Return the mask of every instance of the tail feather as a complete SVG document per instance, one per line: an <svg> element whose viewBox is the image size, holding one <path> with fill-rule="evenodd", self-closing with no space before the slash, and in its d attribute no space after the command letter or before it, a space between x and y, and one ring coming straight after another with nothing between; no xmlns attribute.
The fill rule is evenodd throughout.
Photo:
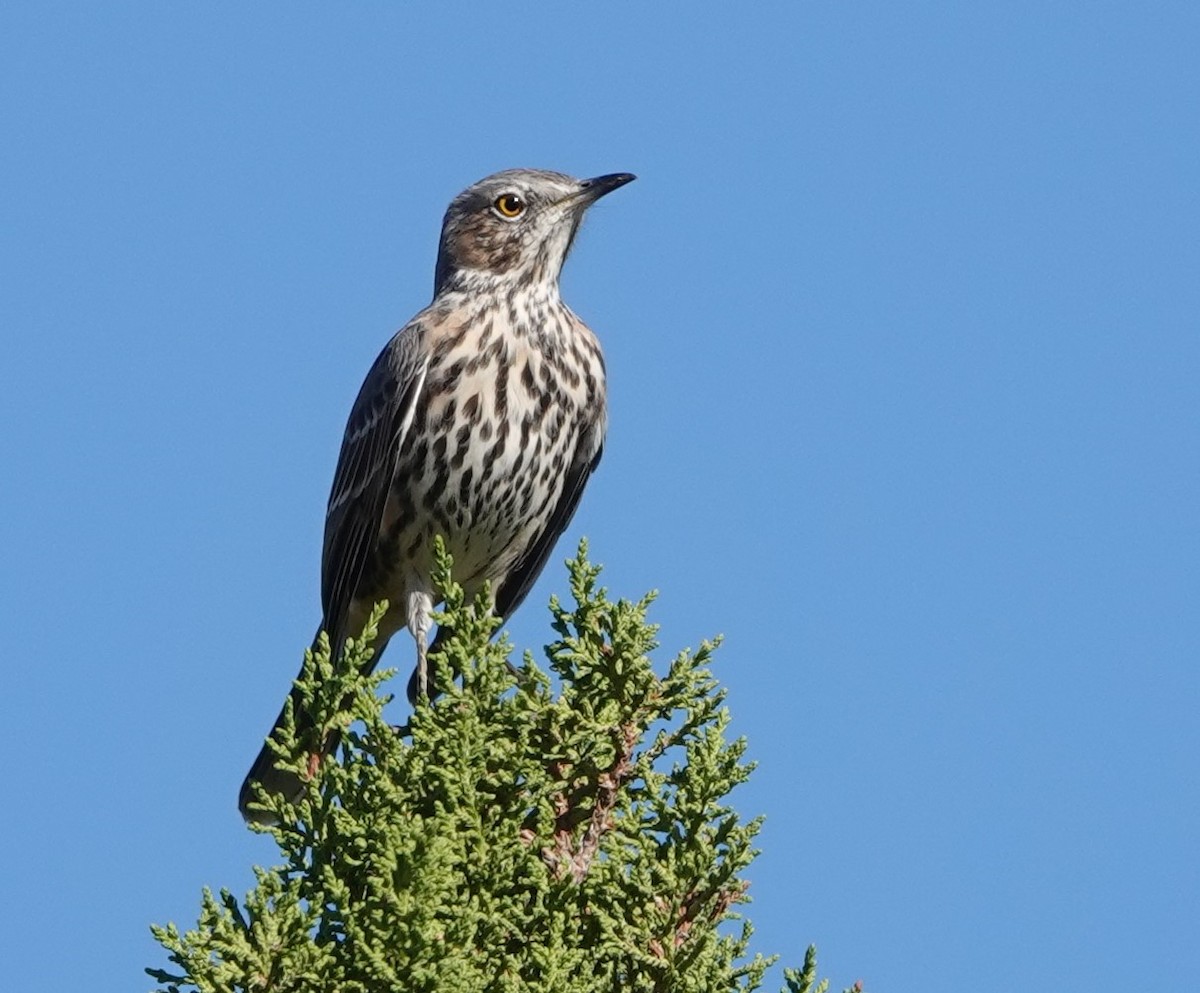
<svg viewBox="0 0 1200 993"><path fill-rule="evenodd" d="M254 783L259 783L267 794L283 796L294 802L300 797L304 789L304 782L295 773L282 771L276 768L277 756L265 741L241 786L238 804L241 813L246 822L269 826L276 822L273 815L260 809L250 809L255 800ZM290 694L296 724L297 738L302 740L311 736L312 722L301 707L294 686ZM339 744L340 736L335 734L324 742L319 757L323 758L333 753ZM372 670L386 643L386 638L376 642L375 653L367 668ZM286 711L285 704L266 739L271 739L283 723ZM340 636L337 641L331 640L335 652L340 652L342 645ZM313 651L316 652L320 629L313 641Z"/></svg>
<svg viewBox="0 0 1200 993"><path fill-rule="evenodd" d="M299 799L304 789L304 783L295 773L275 768L279 758L265 741L241 786L238 803L241 814L247 822L268 826L276 823L276 818L270 812L250 807L256 800L253 784L258 783L267 794L283 796L293 802ZM302 711L296 706L295 715L298 737L306 736L311 727ZM286 708L280 712L267 739L272 738L283 722ZM321 757L330 754L337 748L338 736L334 736L333 740L326 743ZM293 692L292 701L296 700Z"/></svg>

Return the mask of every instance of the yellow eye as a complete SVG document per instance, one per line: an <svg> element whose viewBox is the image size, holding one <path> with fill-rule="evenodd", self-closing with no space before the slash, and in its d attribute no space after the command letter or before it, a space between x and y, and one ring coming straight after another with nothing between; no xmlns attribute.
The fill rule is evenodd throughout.
<svg viewBox="0 0 1200 993"><path fill-rule="evenodd" d="M515 193L504 193L494 201L493 207L505 218L516 218L525 211L526 205L523 199Z"/></svg>

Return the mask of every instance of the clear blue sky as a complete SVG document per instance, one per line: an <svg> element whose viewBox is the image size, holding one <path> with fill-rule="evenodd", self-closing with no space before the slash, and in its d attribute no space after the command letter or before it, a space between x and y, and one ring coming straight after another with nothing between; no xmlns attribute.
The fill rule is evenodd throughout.
<svg viewBox="0 0 1200 993"><path fill-rule="evenodd" d="M236 789L285 692L316 619L323 508L348 407L377 349L429 298L439 218L452 194L483 175L512 165L641 176L594 211L564 274L565 298L601 335L610 364L612 421L606 457L552 566L510 628L519 646L547 639L546 597L565 586L560 562L585 533L614 593L659 589L664 655L723 631L719 675L759 768L737 804L768 819L752 875L757 948L797 963L811 940L837 987L862 977L870 991L1200 989L1200 56L1200 5L1039 3L471 4L7 3L0 14L0 612L4 649L0 726L6 762L1 915L6 989L140 990L143 965L162 965L148 922L194 923L201 885L244 890L274 847L241 826Z"/></svg>

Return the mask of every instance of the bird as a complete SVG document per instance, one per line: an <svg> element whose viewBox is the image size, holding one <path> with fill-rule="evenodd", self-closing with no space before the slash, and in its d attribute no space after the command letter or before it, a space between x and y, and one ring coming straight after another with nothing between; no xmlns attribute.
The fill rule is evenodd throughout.
<svg viewBox="0 0 1200 993"><path fill-rule="evenodd" d="M363 628L376 602L387 600L369 671L393 635L407 626L416 644L416 666L407 691L411 700L436 693L427 668L432 611L438 603L433 583L435 538L440 535L453 560L454 578L472 598L488 584L495 614L503 620L520 606L571 519L603 452L608 419L605 364L598 338L561 299L559 276L586 212L596 201L637 178L623 171L580 180L558 172L512 168L486 177L454 197L444 215L435 267L433 300L393 336L368 371L348 418L327 506L321 562L322 625L335 657ZM273 818L256 803L255 782L267 793L297 798L304 787L297 775L277 770L275 753L265 743L240 788L239 808L246 821L268 825ZM310 730L293 688L299 731ZM333 752L337 740L317 744L321 754Z"/></svg>

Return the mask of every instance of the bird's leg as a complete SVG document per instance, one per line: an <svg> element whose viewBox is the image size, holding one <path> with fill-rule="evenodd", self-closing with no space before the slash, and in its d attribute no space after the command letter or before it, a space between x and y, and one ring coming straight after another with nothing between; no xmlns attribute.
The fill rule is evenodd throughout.
<svg viewBox="0 0 1200 993"><path fill-rule="evenodd" d="M422 591L410 593L408 597L408 627L414 638L417 650L417 674L419 698L428 699L428 667L427 660L429 631L431 626L432 598L430 594Z"/></svg>

